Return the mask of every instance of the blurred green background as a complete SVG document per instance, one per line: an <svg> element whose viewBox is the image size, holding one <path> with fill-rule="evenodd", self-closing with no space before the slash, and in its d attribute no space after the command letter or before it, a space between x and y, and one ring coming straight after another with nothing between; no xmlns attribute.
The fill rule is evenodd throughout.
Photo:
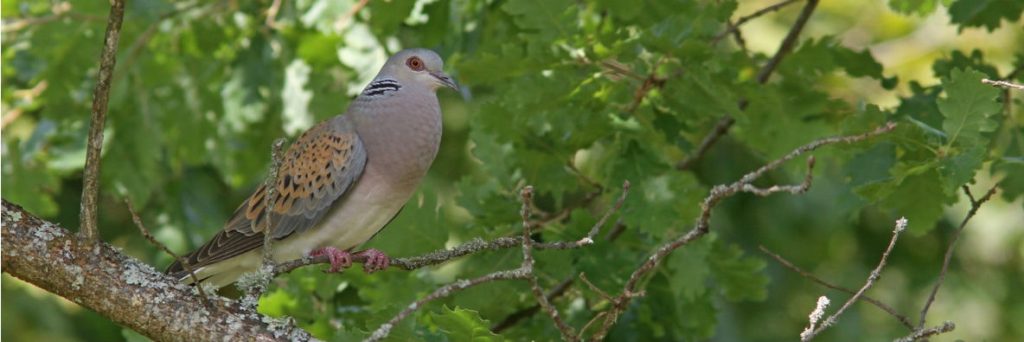
<svg viewBox="0 0 1024 342"><path fill-rule="evenodd" d="M877 262L898 217L908 216L911 232L900 239L879 282L869 293L914 320L938 273L947 242L970 206L958 188L967 182L977 196L998 183L1001 192L968 224L927 325L953 320L958 328L934 340L1024 340L1024 254L1024 96L978 84L979 76L1024 81L1024 36L1021 1L824 0L812 15L797 46L764 86L753 77L774 52L804 5L802 0L742 25L742 45L729 35L715 42L727 23L776 2L766 1L375 0L187 1L138 0L127 3L104 140L100 223L103 239L162 270L171 261L137 233L123 201L132 201L158 239L179 253L194 249L208 239L265 176L273 139L295 136L318 121L340 113L391 53L406 47L427 47L439 52L464 90L439 92L444 114L444 141L428 178L397 220L369 244L397 257L416 255L471 239L504 236L519 232L517 190L528 183L537 189L538 216L566 211L535 236L544 241L576 239L586 232L629 179L634 189L619 216L622 234L579 250L538 252L541 285L550 288L583 272L601 289L617 294L633 269L660 245L688 230L709 188L726 183L800 145L825 136L861 132L893 120L901 125L895 133L865 143L820 149L812 190L805 195L741 196L723 202L712 219L712 235L676 251L645 283L648 296L635 300L608 337L612 341L741 340L795 340L820 294L831 297L835 309L847 296L818 286L773 262L756 249L761 244L824 279L857 289ZM108 9L107 1L2 1L2 196L40 216L76 230L90 105ZM329 277L312 267L278 278L259 308L271 316L289 315L320 339L345 341L363 337L411 301L448 282L517 266L522 255L514 249L468 256L439 267L365 275L358 267ZM535 315L494 336L485 329L534 302L524 282L486 283L425 307L392 331L392 340L557 339L559 335L545 315ZM110 341L143 339L91 312L5 274L2 281L2 338L11 341ZM909 333L893 317L861 302L820 337L827 341L891 340ZM578 282L554 302L571 325L579 328L609 304ZM735 127L691 171L674 171L673 164L689 155L722 114L736 117ZM805 163L794 161L758 185L800 182ZM660 84L640 93L644 79ZM741 98L750 102L745 112L735 106Z"/></svg>

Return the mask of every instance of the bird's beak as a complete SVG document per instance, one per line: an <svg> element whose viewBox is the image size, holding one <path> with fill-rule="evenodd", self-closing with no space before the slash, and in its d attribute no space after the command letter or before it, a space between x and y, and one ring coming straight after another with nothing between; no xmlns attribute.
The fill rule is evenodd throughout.
<svg viewBox="0 0 1024 342"><path fill-rule="evenodd" d="M454 82L451 77L446 74L442 72L431 72L430 74L438 80L439 84L450 88L459 93L459 88Z"/></svg>

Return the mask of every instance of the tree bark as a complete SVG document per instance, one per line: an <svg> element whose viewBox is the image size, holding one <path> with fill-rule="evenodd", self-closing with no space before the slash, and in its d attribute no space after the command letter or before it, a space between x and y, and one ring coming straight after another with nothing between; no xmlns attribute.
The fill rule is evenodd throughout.
<svg viewBox="0 0 1024 342"><path fill-rule="evenodd" d="M289 321L281 321L258 314L254 307L245 307L241 303L216 296L210 298L210 307L205 307L192 287L179 284L146 264L123 254L113 247L103 242L90 243L87 239L50 222L45 221L25 211L19 206L2 200L2 271L77 303L155 340L164 341L235 341L310 340L308 333L296 327Z"/></svg>

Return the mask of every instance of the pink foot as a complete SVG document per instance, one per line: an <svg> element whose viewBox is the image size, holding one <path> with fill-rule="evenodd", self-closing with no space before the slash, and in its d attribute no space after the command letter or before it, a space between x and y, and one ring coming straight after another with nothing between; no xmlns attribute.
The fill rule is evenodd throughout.
<svg viewBox="0 0 1024 342"><path fill-rule="evenodd" d="M327 255L330 261L331 267L327 272L332 273L339 272L351 266L353 259L353 255L346 251L342 251L333 247L323 247L313 250L310 254L311 257L316 257L324 255Z"/></svg>
<svg viewBox="0 0 1024 342"><path fill-rule="evenodd" d="M390 260L388 256L379 250L373 248L355 253L355 258L366 258L363 263L364 269L367 273L373 273L377 271L384 270L390 266Z"/></svg>

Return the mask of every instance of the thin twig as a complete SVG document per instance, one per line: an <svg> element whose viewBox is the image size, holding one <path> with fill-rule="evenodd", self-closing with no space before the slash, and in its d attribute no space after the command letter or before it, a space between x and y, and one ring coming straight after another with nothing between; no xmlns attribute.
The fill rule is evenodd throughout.
<svg viewBox="0 0 1024 342"><path fill-rule="evenodd" d="M513 246L530 246L524 247L524 252L530 252L526 249L560 248L578 248L592 243L592 236L597 234L598 230L592 229L588 235L574 242L559 244L544 244L534 243L529 237L528 229L524 229L523 237L515 238L505 237L489 242L485 242L479 239L451 250L444 250L430 253L426 256L413 258L392 260L392 264L402 268L413 269L446 261L456 257L481 251L497 249L509 242L514 242ZM413 312L433 300L448 296L463 289L491 281L516 279L537 281L532 271L532 261L527 268L527 255L532 260L532 254L524 254L524 264L518 269L500 271L470 280L460 280L439 288L427 296L412 303L387 322L378 327L366 341L378 341L386 337L394 326ZM623 193L618 200L608 212L616 212L621 205L629 188L628 180L623 186ZM525 211L524 218L528 218L529 202L524 201L523 207ZM556 290L546 296L542 294L541 298L553 297L563 290ZM288 263L277 265L275 272L286 268ZM600 227L608 217L603 217L595 226ZM356 257L354 262L365 262L365 258ZM297 260L289 263L304 262L309 265L311 261ZM529 221L524 219L526 228L530 226ZM558 287L568 287L568 283ZM324 260L316 263L324 263L328 261Z"/></svg>
<svg viewBox="0 0 1024 342"><path fill-rule="evenodd" d="M712 45L716 44L728 34L738 32L738 27L749 21L769 13L777 11L789 5L798 1L799 0L786 0L766 7L746 16L741 17L734 23L729 23L726 28L726 29L716 35L712 40Z"/></svg>
<svg viewBox="0 0 1024 342"><path fill-rule="evenodd" d="M750 184L768 172L777 168L783 163L825 145L841 143L854 143L895 130L896 124L891 122L883 126L869 132L856 135L831 137L817 140L797 148L788 154L765 165L758 169L746 174L739 180L727 186L720 185L713 188L701 204L701 211L692 229L680 237L661 246L633 272L625 285L621 294L617 297L605 318L601 328L593 335L592 340L602 340L621 313L625 311L631 298L644 295L642 291L637 290L639 281L673 251L682 246L701 237L709 232L709 225L712 209L722 200L743 191L744 186ZM776 191L787 191L780 188ZM809 162L808 166L814 166Z"/></svg>
<svg viewBox="0 0 1024 342"><path fill-rule="evenodd" d="M761 251L772 258L785 267L818 284L833 290L840 291L852 295L856 293L855 291L838 285L832 284L815 276L809 272L802 269L778 254L772 252L763 246L758 246ZM906 316L898 313L895 309L865 294L861 299L872 304L893 316L909 329L914 331L914 326Z"/></svg>
<svg viewBox="0 0 1024 342"><path fill-rule="evenodd" d="M895 342L911 342L916 341L932 336L952 331L955 329L955 324L950 321L945 321L942 325L934 327L918 329L909 335L905 337L895 340Z"/></svg>
<svg viewBox="0 0 1024 342"><path fill-rule="evenodd" d="M539 304L537 304L517 311L507 316L500 322L491 327L491 331L495 333L499 333L513 326L522 320L531 316L539 312L540 308ZM565 293L574 281L574 278L570 277L564 280L548 292L546 296L549 302Z"/></svg>
<svg viewBox="0 0 1024 342"><path fill-rule="evenodd" d="M334 24L335 31L340 31L344 28L350 23L357 13L369 4L369 0L359 0L359 2L354 5L342 16L337 19Z"/></svg>
<svg viewBox="0 0 1024 342"><path fill-rule="evenodd" d="M266 10L267 17L265 21L265 25L273 29L277 28L276 18L280 10L282 4L282 0L273 0L271 6Z"/></svg>
<svg viewBox="0 0 1024 342"><path fill-rule="evenodd" d="M1001 87L1009 89L1014 89L1020 91L1024 91L1024 85L1013 83L1008 81L998 80L982 79L981 81L982 83L994 86Z"/></svg>
<svg viewBox="0 0 1024 342"><path fill-rule="evenodd" d="M364 342L372 342L379 341L386 337L390 332L390 330L409 315L429 302L439 298L447 297L453 293L484 283L500 280L525 279L529 274L522 267L517 269L494 272L471 280L459 280L439 288L429 295L410 304L387 322L379 326Z"/></svg>
<svg viewBox="0 0 1024 342"><path fill-rule="evenodd" d="M971 207L967 214L957 229L954 233L946 251L938 279L934 285L920 313L918 325L918 329L923 328L926 320L927 314L936 297L938 291L945 279L951 261L954 248L957 241L970 219L975 215L982 205L989 200L996 193L997 189L994 185L986 194L976 201L973 198L967 185L963 185L963 190L971 199Z"/></svg>
<svg viewBox="0 0 1024 342"><path fill-rule="evenodd" d="M277 186L280 167L282 163L281 151L287 139L279 138L272 143L271 150L271 166L264 183L265 195L263 199L264 214L263 237L263 244L261 249L262 257L262 266L254 277L252 282L244 282L246 293L244 302L257 306L259 297L265 292L270 281L276 274L274 271L276 264L273 258L272 244L275 240L274 236L273 213L272 207L277 198Z"/></svg>
<svg viewBox="0 0 1024 342"><path fill-rule="evenodd" d="M628 180L623 183L622 193L616 202L612 205L592 228L586 237L568 244L578 244L588 241L592 241L600 229L611 215L619 210L624 202L631 186ZM509 315L499 323L491 327L492 332L498 333L508 328L522 320L533 315L540 310L540 305L538 304L515 312ZM573 283L574 278L570 275L548 293L547 297L550 302L565 293L567 288ZM606 237L606 241L614 241L624 229L625 225L620 222L616 222L613 229ZM562 242L555 242L553 246L559 246ZM586 326L580 332L580 337L585 330ZM579 275L586 280L584 274ZM534 248L538 247L535 243Z"/></svg>
<svg viewBox="0 0 1024 342"><path fill-rule="evenodd" d="M182 258L177 254L172 251L165 245L157 240L149 231L145 226L142 220L135 210L129 199L125 199L125 203L134 223L140 231L143 236L152 244L156 246L181 264L192 280L194 284L198 284L199 281L193 270L186 260ZM213 308L202 286L194 286L198 293L203 304L208 308Z"/></svg>
<svg viewBox="0 0 1024 342"><path fill-rule="evenodd" d="M778 49L771 59L760 70L757 75L757 79L759 83L765 83L770 76L782 60L793 48L800 34L816 7L819 0L807 0L807 1L796 21L780 45Z"/></svg>
<svg viewBox="0 0 1024 342"><path fill-rule="evenodd" d="M806 334L800 334L801 341L809 341L826 329L835 323L839 316L845 312L850 306L863 296L866 291L878 280L889 256L900 234L905 231L908 221L904 218L900 218L896 222L892 237L877 266L870 274L864 285L850 298L833 314L826 318L818 328Z"/></svg>
<svg viewBox="0 0 1024 342"><path fill-rule="evenodd" d="M678 170L687 170L694 166L696 161L700 160L717 141L728 132L731 126L735 123L735 119L731 116L725 115L717 122L711 132L706 135L698 146L696 150L685 159L677 163L676 168Z"/></svg>
<svg viewBox="0 0 1024 342"><path fill-rule="evenodd" d="M390 266L406 270L411 270L443 263L467 255L485 251L491 251L516 247L520 247L522 243L521 236L511 236L507 237L501 237L488 241L479 238L475 238L451 249L441 249L418 256L392 259ZM596 235L610 216L619 210L624 202L631 184L626 180L623 185L622 193L613 205L612 204L602 217L591 229L588 235L576 240L541 243L534 243L533 248L539 250L562 250L579 248L593 243ZM325 256L318 256L298 259L277 264L274 270L275 275L291 272L295 269L309 265L329 263L329 258ZM365 257L357 255L353 257L353 263L362 263L366 261Z"/></svg>
<svg viewBox="0 0 1024 342"><path fill-rule="evenodd" d="M117 49L123 18L125 5L123 0L111 0L111 7L106 29L103 47L100 58L100 65L97 82L94 91L83 179L83 187L80 213L81 225L80 233L89 241L95 242L100 239L97 222L101 151L103 140L103 133L107 111L112 76L116 62Z"/></svg>
<svg viewBox="0 0 1024 342"><path fill-rule="evenodd" d="M71 18L92 21L103 22L104 18L97 16L79 13L71 11L72 5L68 2L58 2L51 7L52 14L46 16L17 19L9 21L5 20L4 24L0 28L0 32L9 33L17 31L36 25L40 25L57 21L64 18Z"/></svg>
<svg viewBox="0 0 1024 342"><path fill-rule="evenodd" d="M548 300L540 286L536 274L533 272L534 260L532 255L533 241L531 237L532 229L532 225L530 221L530 209L532 201L533 191L532 186L526 186L520 193L522 201L521 215L523 224L522 242L523 258L521 269L525 270L527 275L526 280L529 282L531 290L535 298L542 308L554 322L561 334L563 341L574 341L577 339L574 329L565 323L559 315L557 310Z"/></svg>

